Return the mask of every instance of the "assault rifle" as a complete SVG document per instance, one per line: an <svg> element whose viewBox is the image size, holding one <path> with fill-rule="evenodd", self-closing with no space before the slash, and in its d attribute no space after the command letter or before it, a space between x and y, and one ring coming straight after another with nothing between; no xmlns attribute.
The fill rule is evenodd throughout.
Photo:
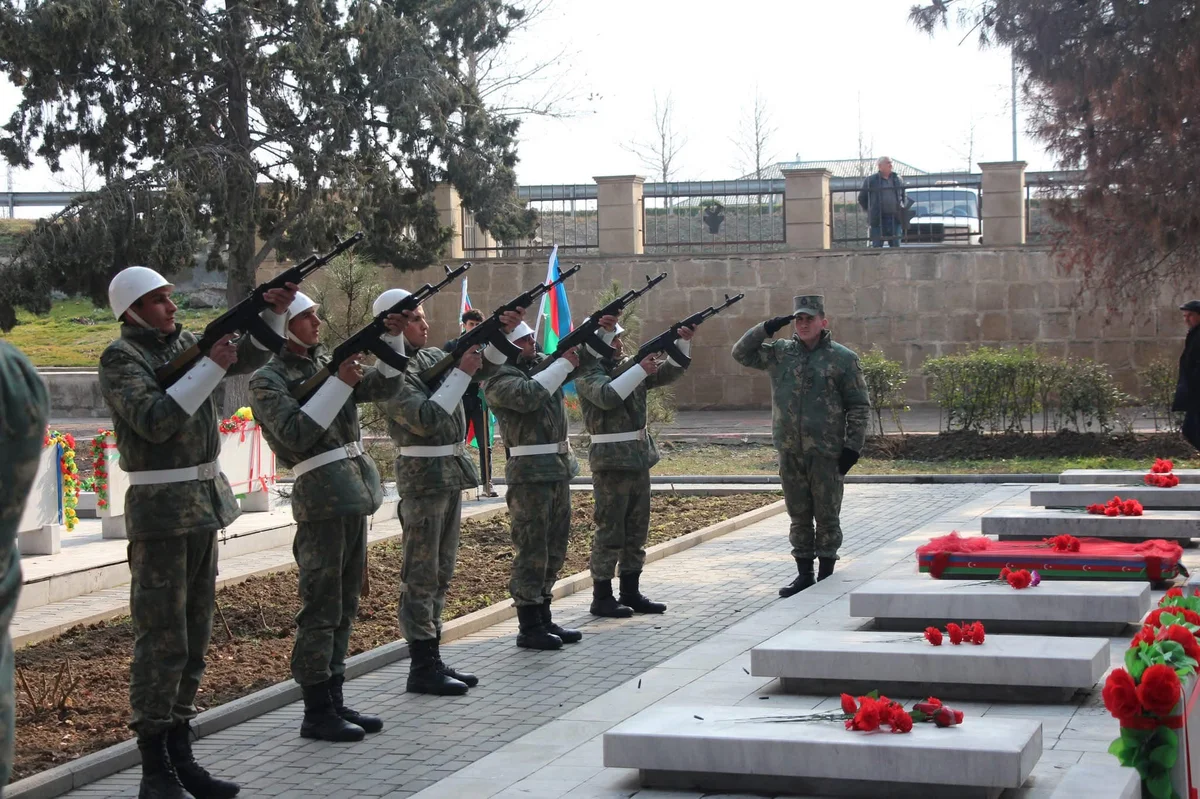
<svg viewBox="0 0 1200 799"><path fill-rule="evenodd" d="M426 284L380 313L369 323L336 346L328 363L307 380L292 390L292 396L302 402L325 382L328 378L336 375L342 363L358 353L369 352L398 371L404 372L410 359L395 350L380 338L388 332L385 321L389 315L415 310L425 301L436 294L471 267L471 263L467 262L452 271L447 265L445 278L436 285Z"/></svg>
<svg viewBox="0 0 1200 799"><path fill-rule="evenodd" d="M672 325L665 331L641 346L634 356L622 362L613 373L614 378L652 354L664 352L677 364L684 368L691 364L691 359L680 351L675 343L679 335L675 332L681 327L696 327L704 321L743 299L744 292L732 297L725 295L725 302L718 306L710 306Z"/></svg>
<svg viewBox="0 0 1200 799"><path fill-rule="evenodd" d="M653 278L646 276L647 284L640 289L630 291L597 310L584 319L581 324L560 340L555 350L540 362L531 373L535 374L543 370L575 346L587 345L603 358L610 358L615 354L615 350L601 339L599 333L601 318L608 315L617 316L628 306L667 277L666 271Z"/></svg>
<svg viewBox="0 0 1200 799"><path fill-rule="evenodd" d="M532 307L532 303L580 270L580 265L576 264L549 284L541 283L499 307L483 322L459 336L454 347L442 360L420 373L419 378L434 391L443 378L461 359L468 352L485 344L496 346L508 359L520 354L520 349L508 341L503 329L501 317L505 312Z"/></svg>
<svg viewBox="0 0 1200 799"><path fill-rule="evenodd" d="M165 389L177 382L196 361L208 354L213 346L226 335L247 332L272 353L282 349L286 342L260 318L259 313L269 306L264 297L271 289L286 288L287 283L299 284L308 276L354 246L365 237L359 232L338 243L326 254L311 256L289 268L277 276L255 287L248 296L207 325L196 343L154 372L156 380Z"/></svg>

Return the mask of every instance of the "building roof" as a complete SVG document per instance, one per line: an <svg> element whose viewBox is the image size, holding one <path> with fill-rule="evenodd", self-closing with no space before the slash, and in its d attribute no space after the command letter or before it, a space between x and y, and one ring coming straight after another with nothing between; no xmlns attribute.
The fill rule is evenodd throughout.
<svg viewBox="0 0 1200 799"><path fill-rule="evenodd" d="M783 178L783 169L828 169L834 177L863 177L873 174L877 171L877 157L867 159L850 159L811 161L786 161L774 163L763 168L762 179ZM929 174L927 172L893 157L892 161L894 171L904 176ZM751 173L740 178L744 180L755 179L755 174Z"/></svg>

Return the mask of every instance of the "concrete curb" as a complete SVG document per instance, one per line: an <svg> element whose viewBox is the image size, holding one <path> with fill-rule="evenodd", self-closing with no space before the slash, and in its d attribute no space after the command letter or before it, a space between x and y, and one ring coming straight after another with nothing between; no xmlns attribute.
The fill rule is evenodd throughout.
<svg viewBox="0 0 1200 799"><path fill-rule="evenodd" d="M140 757L134 740L129 740L11 784L3 789L3 795L13 799L50 799L139 764ZM215 733L298 701L302 698L300 687L291 680L245 696L200 714L192 724L199 738ZM645 562L653 562L750 525L785 511L782 500L648 548ZM442 642L453 641L515 617L516 608L509 599L446 623L443 629ZM408 643L397 641L347 659L346 679L353 679L408 657ZM585 571L559 580L553 588L553 596L558 600L591 586L590 573Z"/></svg>

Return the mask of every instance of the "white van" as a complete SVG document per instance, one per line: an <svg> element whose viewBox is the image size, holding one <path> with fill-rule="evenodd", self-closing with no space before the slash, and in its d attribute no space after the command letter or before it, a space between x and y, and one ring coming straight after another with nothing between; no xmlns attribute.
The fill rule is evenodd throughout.
<svg viewBox="0 0 1200 799"><path fill-rule="evenodd" d="M904 245L980 245L982 237L979 192L974 189L955 186L906 188L908 222L905 228Z"/></svg>

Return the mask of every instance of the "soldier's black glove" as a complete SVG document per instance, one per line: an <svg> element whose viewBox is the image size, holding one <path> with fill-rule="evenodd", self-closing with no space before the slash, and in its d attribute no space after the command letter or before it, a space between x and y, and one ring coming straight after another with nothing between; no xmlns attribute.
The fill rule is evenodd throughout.
<svg viewBox="0 0 1200 799"><path fill-rule="evenodd" d="M858 461L860 456L859 453L848 448L843 448L838 459L838 467L840 475L845 476L849 471Z"/></svg>
<svg viewBox="0 0 1200 799"><path fill-rule="evenodd" d="M794 318L793 314L792 315L779 316L764 322L764 327L766 332L769 337L773 336L781 329L790 323Z"/></svg>

